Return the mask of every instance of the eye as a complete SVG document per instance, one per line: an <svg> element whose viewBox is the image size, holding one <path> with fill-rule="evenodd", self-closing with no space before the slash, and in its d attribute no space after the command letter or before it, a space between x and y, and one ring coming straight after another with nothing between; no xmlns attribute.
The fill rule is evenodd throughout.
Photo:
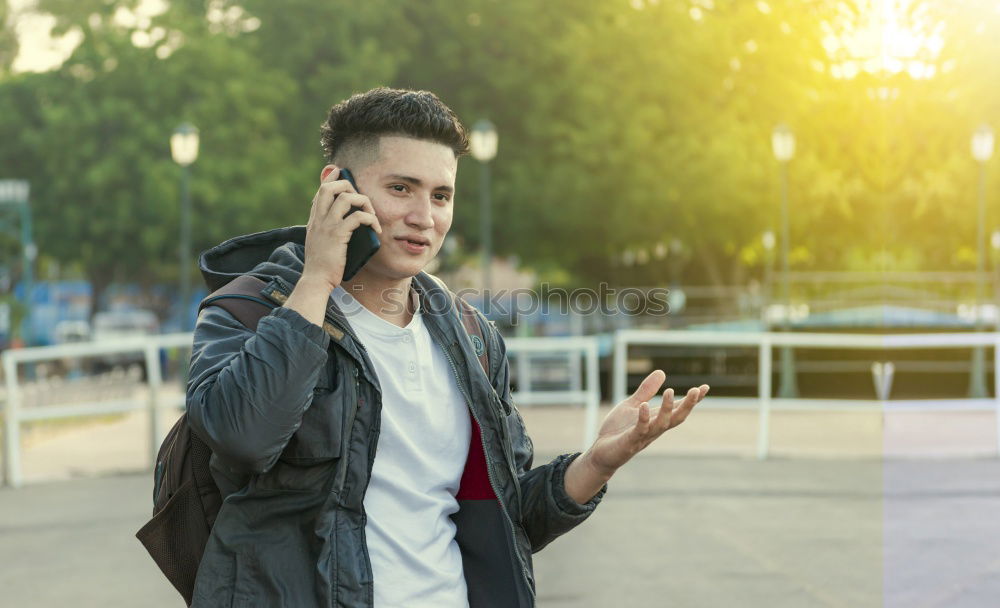
<svg viewBox="0 0 1000 608"><path fill-rule="evenodd" d="M441 201L446 202L450 200L450 196L448 194L444 193L437 193L433 196L438 200Z"/></svg>
<svg viewBox="0 0 1000 608"><path fill-rule="evenodd" d="M392 184L389 188L397 192L405 192L409 189L403 184Z"/></svg>

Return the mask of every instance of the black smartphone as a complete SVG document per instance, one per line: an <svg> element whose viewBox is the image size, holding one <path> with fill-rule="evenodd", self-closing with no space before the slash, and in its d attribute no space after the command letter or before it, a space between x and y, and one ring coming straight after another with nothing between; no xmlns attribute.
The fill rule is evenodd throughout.
<svg viewBox="0 0 1000 608"><path fill-rule="evenodd" d="M351 279L364 264L376 253L380 246L380 242L373 228L367 225L363 224L354 230L348 244L347 255L342 281ZM352 174L348 169L340 169L339 178L346 180L360 193ZM345 217L360 209L352 205Z"/></svg>

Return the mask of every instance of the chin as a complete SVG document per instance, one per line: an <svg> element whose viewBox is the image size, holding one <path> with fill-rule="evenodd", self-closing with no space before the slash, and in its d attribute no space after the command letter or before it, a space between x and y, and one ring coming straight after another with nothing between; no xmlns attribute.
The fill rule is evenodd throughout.
<svg viewBox="0 0 1000 608"><path fill-rule="evenodd" d="M426 264L401 264L403 263L390 266L380 266L368 269L371 273L382 277L386 279L395 280L402 280L410 278L417 275L423 268Z"/></svg>

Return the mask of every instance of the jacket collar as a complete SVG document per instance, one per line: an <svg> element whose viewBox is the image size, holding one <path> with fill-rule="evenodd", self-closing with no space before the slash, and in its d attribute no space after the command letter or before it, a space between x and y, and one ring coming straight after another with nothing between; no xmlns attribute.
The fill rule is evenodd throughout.
<svg viewBox="0 0 1000 608"><path fill-rule="evenodd" d="M267 284L262 294L280 305L285 301L300 278L304 265L306 226L296 225L234 237L203 252L199 258L199 267L210 291L214 291L239 276L247 273L262 280ZM411 281L420 303L424 322L433 338L456 359L456 365L461 367L463 359L478 363L456 310L451 294L440 280L421 270ZM374 385L378 386L373 367L342 311L334 300L329 298L323 327L335 343L357 360ZM465 365L466 374L475 372Z"/></svg>

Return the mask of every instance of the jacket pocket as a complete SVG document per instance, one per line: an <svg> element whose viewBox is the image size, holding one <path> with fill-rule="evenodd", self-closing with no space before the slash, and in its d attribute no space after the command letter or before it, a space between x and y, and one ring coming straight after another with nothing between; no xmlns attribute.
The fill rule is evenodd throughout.
<svg viewBox="0 0 1000 608"><path fill-rule="evenodd" d="M525 469L530 468L531 459L533 452L533 446L524 426L523 420L512 399L501 397L494 389L493 394L494 408L497 417L501 423L501 429L504 436L504 455L516 476L524 459L528 460Z"/></svg>
<svg viewBox="0 0 1000 608"><path fill-rule="evenodd" d="M312 402L304 414L300 425L287 444L280 459L293 464L309 465L338 458L341 453L341 443L345 409L356 399L352 382L343 380L343 374L336 373L327 365L321 374L313 393Z"/></svg>
<svg viewBox="0 0 1000 608"><path fill-rule="evenodd" d="M197 574L192 608L230 608L236 606L271 607L314 606L316 565L322 540L317 538L312 529L325 501L323 492L312 490L258 488L255 481L250 486L229 495L222 505Z"/></svg>

